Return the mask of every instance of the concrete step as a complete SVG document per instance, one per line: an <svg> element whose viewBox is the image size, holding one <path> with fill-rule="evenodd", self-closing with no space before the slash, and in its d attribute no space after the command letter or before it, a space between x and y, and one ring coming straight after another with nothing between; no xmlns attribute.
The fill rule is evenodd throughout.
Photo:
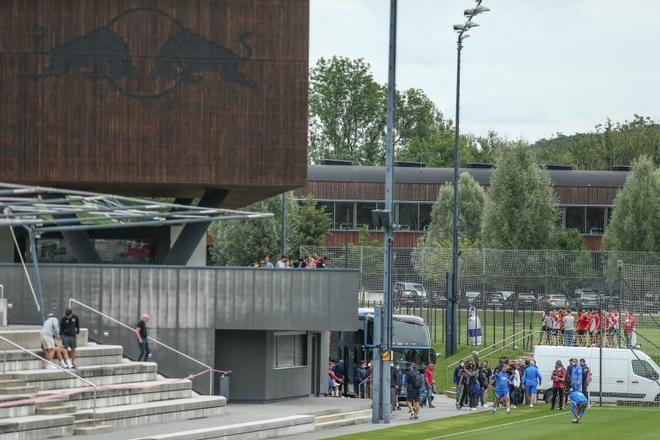
<svg viewBox="0 0 660 440"><path fill-rule="evenodd" d="M320 430L323 429L331 429L339 427L371 422L372 416L372 410L367 410L353 411L347 412L343 412L316 417L314 422L316 429Z"/></svg>
<svg viewBox="0 0 660 440"><path fill-rule="evenodd" d="M37 393L38 389L36 386L28 385L10 385L6 386L0 386L0 395L30 394Z"/></svg>
<svg viewBox="0 0 660 440"><path fill-rule="evenodd" d="M447 397L455 399L457 394L456 390L452 390L448 389L444 391L444 393Z"/></svg>
<svg viewBox="0 0 660 440"><path fill-rule="evenodd" d="M71 414L75 413L76 409L75 405L69 404L65 404L61 403L60 405L54 406L56 405L45 407L41 407L35 410L37 415L52 415L67 414Z"/></svg>
<svg viewBox="0 0 660 440"><path fill-rule="evenodd" d="M0 328L0 336L4 337L26 349L33 350L41 350L41 326L7 326L9 327ZM80 347L87 345L88 341L88 330L85 328L81 328L77 340L77 345ZM0 339L0 350L15 350L15 347Z"/></svg>
<svg viewBox="0 0 660 440"><path fill-rule="evenodd" d="M26 384L24 380L20 379L0 379L0 387L7 386L22 386Z"/></svg>
<svg viewBox="0 0 660 440"><path fill-rule="evenodd" d="M16 406L4 407L0 408L0 420L7 418L11 418L20 417L30 416L35 414L35 409L34 405L25 404Z"/></svg>
<svg viewBox="0 0 660 440"><path fill-rule="evenodd" d="M96 394L97 402L97 408L124 405L144 403L155 401L187 398L193 397L191 380L177 381L166 379L164 380L134 383L128 384L123 388L98 389ZM93 403L94 391L90 388L81 389L79 393L70 396L66 399L79 410L90 409L93 407ZM59 392L55 390L40 392L37 396L44 396Z"/></svg>
<svg viewBox="0 0 660 440"><path fill-rule="evenodd" d="M103 408L97 408L96 413L97 421L110 424L119 429L148 424L153 424L221 415L225 412L226 398L219 396L199 396L191 398L152 402ZM91 416L93 410L85 410L75 413L76 421L87 421Z"/></svg>
<svg viewBox="0 0 660 440"><path fill-rule="evenodd" d="M265 439L283 437L287 437L310 432L314 430L314 416L308 415L298 415L286 417L235 424L177 432L147 436L135 440L205 440L244 439Z"/></svg>
<svg viewBox="0 0 660 440"><path fill-rule="evenodd" d="M123 358L123 347L115 345L103 345L90 344L80 347L76 350L77 356L76 363L76 367L93 366L122 363ZM6 365L3 365L7 372L43 369L45 368L45 363L39 359L21 350L6 350L6 356L7 360ZM34 353L43 357L43 352L40 350L30 350Z"/></svg>
<svg viewBox="0 0 660 440"><path fill-rule="evenodd" d="M157 375L157 364L148 362L129 362L125 363L82 367L70 371L99 386L126 383L143 382L155 380ZM60 369L42 369L38 370L14 371L1 378L23 379L29 386L35 386L41 391L82 387L87 387L84 383Z"/></svg>
<svg viewBox="0 0 660 440"><path fill-rule="evenodd" d="M99 423L93 424L95 423L91 423L83 426L74 426L74 432L73 430L74 435L89 435L102 433L111 431L115 428L109 424Z"/></svg>
<svg viewBox="0 0 660 440"><path fill-rule="evenodd" d="M18 417L0 420L0 437L3 440L30 440L34 439L69 436L73 434L73 416L69 415L61 415L47 416L31 415L33 416Z"/></svg>

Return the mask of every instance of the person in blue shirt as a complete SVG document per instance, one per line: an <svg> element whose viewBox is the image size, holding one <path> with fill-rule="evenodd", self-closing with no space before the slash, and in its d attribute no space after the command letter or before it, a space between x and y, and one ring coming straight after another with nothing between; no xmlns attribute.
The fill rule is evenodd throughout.
<svg viewBox="0 0 660 440"><path fill-rule="evenodd" d="M588 400L582 392L578 391L574 391L569 394L568 402L569 401L571 405L571 412L574 414L573 423L577 423L581 420L585 413L588 406Z"/></svg>
<svg viewBox="0 0 660 440"><path fill-rule="evenodd" d="M582 377L583 373L582 368L577 361L577 359L573 359L570 361L574 362L573 367L571 374L571 391L582 391Z"/></svg>
<svg viewBox="0 0 660 440"><path fill-rule="evenodd" d="M542 381L542 377L535 364L534 361L526 360L525 362L526 366L521 381L524 387L527 397L529 404L529 408L533 408L537 395L537 387L541 385Z"/></svg>
<svg viewBox="0 0 660 440"><path fill-rule="evenodd" d="M505 414L510 415L509 377L510 379L509 366L503 362L493 375L492 380L494 383L494 393L492 414L495 413L499 403L503 402L507 409Z"/></svg>

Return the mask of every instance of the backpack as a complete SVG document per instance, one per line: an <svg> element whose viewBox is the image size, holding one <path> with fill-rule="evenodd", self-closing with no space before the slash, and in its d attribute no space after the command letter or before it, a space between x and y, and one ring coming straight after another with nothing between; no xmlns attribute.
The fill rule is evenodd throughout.
<svg viewBox="0 0 660 440"><path fill-rule="evenodd" d="M423 380L421 375L417 372L415 374L414 372L412 383L413 387L418 390L422 387L423 383Z"/></svg>

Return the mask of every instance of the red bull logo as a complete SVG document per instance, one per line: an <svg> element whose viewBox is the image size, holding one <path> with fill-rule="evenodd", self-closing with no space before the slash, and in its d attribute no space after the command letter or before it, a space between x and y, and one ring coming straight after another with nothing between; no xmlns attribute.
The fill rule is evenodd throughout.
<svg viewBox="0 0 660 440"><path fill-rule="evenodd" d="M47 82L50 78L66 75L77 75L89 80L103 80L111 90L133 98L157 98L169 94L181 86L193 86L210 77L218 77L227 82L251 89L257 88L255 83L238 70L241 63L251 57L251 49L248 44L249 32L238 36L243 54L237 53L185 27L172 16L156 8L134 8L121 13L104 26L48 49L42 47L48 31L42 28L36 42L36 51L46 56L46 65L33 76L37 82ZM136 35L136 29L140 29L140 35Z"/></svg>

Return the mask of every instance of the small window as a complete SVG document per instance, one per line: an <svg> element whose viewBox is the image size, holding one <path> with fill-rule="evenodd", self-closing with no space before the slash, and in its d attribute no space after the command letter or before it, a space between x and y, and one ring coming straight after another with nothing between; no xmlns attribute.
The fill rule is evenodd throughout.
<svg viewBox="0 0 660 440"><path fill-rule="evenodd" d="M428 227L431 221L432 204L419 204L419 230L425 231Z"/></svg>
<svg viewBox="0 0 660 440"><path fill-rule="evenodd" d="M334 230L351 230L355 229L353 222L353 212L354 204L351 202L335 202Z"/></svg>
<svg viewBox="0 0 660 440"><path fill-rule="evenodd" d="M303 366L307 365L306 346L307 339L306 334L303 333L299 334L275 334L275 345L274 368L286 368Z"/></svg>
<svg viewBox="0 0 660 440"><path fill-rule="evenodd" d="M606 208L594 207L588 207L586 210L586 233L590 235L604 235L605 223Z"/></svg>
<svg viewBox="0 0 660 440"><path fill-rule="evenodd" d="M585 235L585 216L586 212L584 207L566 207L566 229L576 229L580 233Z"/></svg>
<svg viewBox="0 0 660 440"><path fill-rule="evenodd" d="M402 203L398 205L398 220L399 230L404 231L413 231L418 230L418 204L408 204Z"/></svg>
<svg viewBox="0 0 660 440"><path fill-rule="evenodd" d="M632 360L633 373L638 376L653 380L658 380L660 377L658 373L654 369L647 361L643 360Z"/></svg>

